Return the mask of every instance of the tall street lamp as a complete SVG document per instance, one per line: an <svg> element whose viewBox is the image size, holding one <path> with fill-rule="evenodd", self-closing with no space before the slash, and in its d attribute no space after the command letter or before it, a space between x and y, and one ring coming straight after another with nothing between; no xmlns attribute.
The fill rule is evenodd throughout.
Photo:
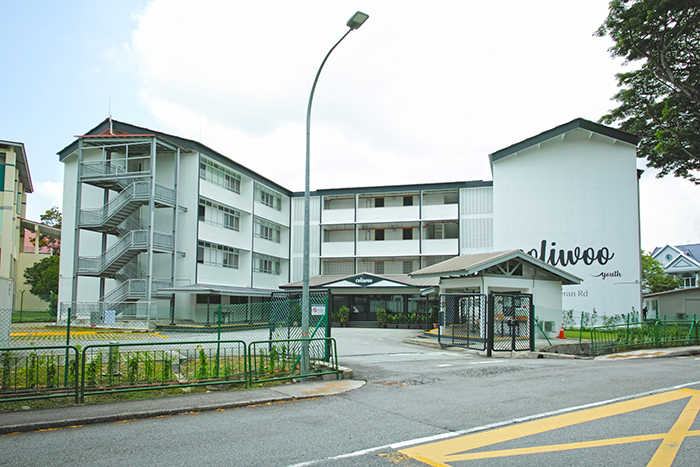
<svg viewBox="0 0 700 467"><path fill-rule="evenodd" d="M309 338L309 332L310 298L309 289L309 247L310 225L310 135L311 110L313 98L317 82L321 72L328 58L333 51L351 31L357 29L368 19L368 15L358 11L350 19L347 23L349 29L333 47L329 51L325 57L317 73L312 87L308 104L306 120L306 158L305 181L304 214L303 271L302 312L302 338ZM301 371L302 375L308 374L309 364L309 341L302 341L302 348Z"/></svg>

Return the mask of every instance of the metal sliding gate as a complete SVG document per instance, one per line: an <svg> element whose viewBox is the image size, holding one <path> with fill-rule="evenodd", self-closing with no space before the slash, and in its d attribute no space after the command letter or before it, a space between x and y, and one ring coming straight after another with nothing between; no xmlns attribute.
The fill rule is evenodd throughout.
<svg viewBox="0 0 700 467"><path fill-rule="evenodd" d="M534 323L534 307L532 303L532 295L526 294L508 294L492 293L490 297L490 307L493 311L493 341L492 350L498 351L534 350L534 333L532 328Z"/></svg>
<svg viewBox="0 0 700 467"><path fill-rule="evenodd" d="M440 298L441 308L439 314L439 323L440 327L439 340L441 344L460 346L478 350L486 350L487 346L488 297L483 294L442 294Z"/></svg>
<svg viewBox="0 0 700 467"><path fill-rule="evenodd" d="M441 307L439 315L439 340L440 344L459 346L477 350L486 350L489 357L492 351L534 350L534 307L531 294L515 294L493 293L488 296L484 294L441 294L440 299Z"/></svg>

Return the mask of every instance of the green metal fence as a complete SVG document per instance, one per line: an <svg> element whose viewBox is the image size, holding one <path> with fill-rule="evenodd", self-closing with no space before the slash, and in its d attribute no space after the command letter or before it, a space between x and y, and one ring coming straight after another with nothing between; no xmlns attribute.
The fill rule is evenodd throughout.
<svg viewBox="0 0 700 467"><path fill-rule="evenodd" d="M237 305L206 304L183 308L161 307L142 302L113 306L97 303L60 304L57 318L50 323L27 322L12 322L12 310L0 310L0 358L6 358L7 375L18 375L22 377L7 376L0 388L0 401L23 396L18 389L35 391L37 395L59 393L58 389L76 382L75 375L79 373L84 380L79 391L71 389L71 393L84 395L150 389L155 385L170 387L210 384L248 383L259 380L263 374L257 372L263 359L265 368L276 365L275 353L269 354L273 346L286 346L286 358L300 355L302 331L301 326L301 293L275 293L267 301ZM312 292L309 336L314 342L312 358L329 362L334 353L330 339L328 296L326 292ZM23 351L25 347L32 348L41 361L63 377L63 386L47 387L46 376L34 383L26 381L25 373L34 371L33 360L27 360L30 351ZM254 343L256 375L249 376L247 351L249 343ZM288 375L274 373L275 378L300 376L300 369L292 365ZM261 355L262 342L277 342ZM65 349L77 349L78 355L69 354ZM51 358L41 353L51 347ZM80 361L80 371L71 368ZM324 349L319 355L316 347Z"/></svg>
<svg viewBox="0 0 700 467"><path fill-rule="evenodd" d="M251 342L248 347L249 384L271 381L335 374L338 380L340 376L338 369L336 341L331 338L306 338L304 339L286 339L267 341ZM301 364L303 342L309 342L310 363L308 372L303 374Z"/></svg>
<svg viewBox="0 0 700 467"><path fill-rule="evenodd" d="M0 401L16 401L62 397L74 397L78 403L79 363L79 350L73 346L50 346L36 347L28 346L26 347L0 348Z"/></svg>
<svg viewBox="0 0 700 467"><path fill-rule="evenodd" d="M670 321L648 320L643 323L628 322L623 324L595 327L591 330L592 353L595 355L620 351L650 348L674 347L692 345L700 345L700 322L694 320L680 321Z"/></svg>
<svg viewBox="0 0 700 467"><path fill-rule="evenodd" d="M184 341L163 343L105 344L88 345L82 350L80 394L83 402L85 396L108 393L125 392L203 385L233 384L237 383L244 385L248 379L247 372L246 343L242 341L232 340L207 340L198 342Z"/></svg>
<svg viewBox="0 0 700 467"><path fill-rule="evenodd" d="M126 392L205 385L238 385L242 388L261 382L335 374L339 378L336 344L333 338L316 338L257 341L248 343L240 340L206 340L159 343L147 342L122 344L116 343L90 344L81 349L77 346L10 347L0 348L0 403L4 402L61 397L74 397L76 403L84 401L85 397L100 394ZM309 342L311 364L307 373L302 373L300 362L304 342Z"/></svg>

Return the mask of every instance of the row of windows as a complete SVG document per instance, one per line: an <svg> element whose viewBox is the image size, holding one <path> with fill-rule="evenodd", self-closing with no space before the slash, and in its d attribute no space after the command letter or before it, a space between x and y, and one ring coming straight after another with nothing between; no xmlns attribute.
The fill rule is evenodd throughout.
<svg viewBox="0 0 700 467"><path fill-rule="evenodd" d="M205 199L200 198L198 216L199 221L202 221L210 224L220 226L232 230L239 231L240 227L240 212L228 207L220 205Z"/></svg>
<svg viewBox="0 0 700 467"><path fill-rule="evenodd" d="M366 257L354 259L348 258L330 258L321 260L321 273L325 275L336 275L353 274L359 272L366 272L378 274L408 274L419 269L433 265L453 257L453 256L442 256L418 257L398 257L394 258L382 257Z"/></svg>
<svg viewBox="0 0 700 467"><path fill-rule="evenodd" d="M239 266L239 250L226 246L208 242L200 241L198 243L197 258L198 263L229 268L233 268L237 269Z"/></svg>
<svg viewBox="0 0 700 467"><path fill-rule="evenodd" d="M209 242L198 241L197 260L198 263L222 267L239 269L239 250L234 248ZM253 256L253 270L256 272L278 275L281 273L281 262L280 258L254 253Z"/></svg>
<svg viewBox="0 0 700 467"><path fill-rule="evenodd" d="M200 158L200 178L220 186L226 189L240 194L241 186L241 176L225 167L207 158Z"/></svg>
<svg viewBox="0 0 700 467"><path fill-rule="evenodd" d="M413 240L413 228L406 228L402 230L402 240ZM381 241L385 240L385 229L376 229L374 232L376 241Z"/></svg>
<svg viewBox="0 0 700 467"><path fill-rule="evenodd" d="M256 184L255 189L255 194L256 200L263 204L276 210L281 211L282 208L281 203L281 195L261 185Z"/></svg>
<svg viewBox="0 0 700 467"><path fill-rule="evenodd" d="M260 219L256 218L255 221L255 236L261 238L269 240L277 243L281 243L281 228L277 225L264 221Z"/></svg>
<svg viewBox="0 0 700 467"><path fill-rule="evenodd" d="M253 270L257 272L278 275L281 273L281 263L280 259L275 257L265 255L257 254L253 254Z"/></svg>
<svg viewBox="0 0 700 467"><path fill-rule="evenodd" d="M403 206L413 206L413 202L414 198L413 196L403 196ZM379 208L380 207L385 207L385 198L376 198L374 199L375 207Z"/></svg>

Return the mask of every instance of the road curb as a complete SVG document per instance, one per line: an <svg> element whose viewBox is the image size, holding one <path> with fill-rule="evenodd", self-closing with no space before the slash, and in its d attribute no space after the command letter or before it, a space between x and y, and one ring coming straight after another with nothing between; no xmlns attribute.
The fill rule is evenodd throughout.
<svg viewBox="0 0 700 467"><path fill-rule="evenodd" d="M156 404L176 404L172 407L159 407L130 411L125 407L120 407L112 413L103 413L92 415L80 415L70 416L74 411L87 410L85 406L73 406L54 409L42 409L48 411L55 411L53 419L46 420L18 421L0 424L0 435L29 432L79 426L176 415L239 408L279 402L289 402L338 395L362 387L365 381L339 379L334 386L334 381L325 380L267 388L249 389L247 394L243 394L244 391L233 391L228 394L232 396L248 397L234 401L221 400L217 402L205 401L193 402L196 398L212 397L204 394L184 395L178 400L166 398L113 403L115 404L134 405L139 403ZM19 418L25 414L31 418L40 410L32 412L11 412L14 417ZM107 410L104 405L96 404L87 407L96 410ZM226 392L217 392L213 397L220 399L226 397ZM65 413L60 415L59 410ZM257 396L252 392L258 392ZM188 405L188 400L192 402Z"/></svg>
<svg viewBox="0 0 700 467"><path fill-rule="evenodd" d="M229 403L225 403L176 408L170 409L161 409L138 412L121 413L89 417L36 422L3 426L0 426L0 435L6 435L12 433L19 433L87 425L106 423L112 423L120 421L151 418L184 414L195 412L202 412L243 407L275 402L284 402L305 399L320 396L312 396L297 398L289 396L281 396L270 398L262 398L259 400L252 400Z"/></svg>

